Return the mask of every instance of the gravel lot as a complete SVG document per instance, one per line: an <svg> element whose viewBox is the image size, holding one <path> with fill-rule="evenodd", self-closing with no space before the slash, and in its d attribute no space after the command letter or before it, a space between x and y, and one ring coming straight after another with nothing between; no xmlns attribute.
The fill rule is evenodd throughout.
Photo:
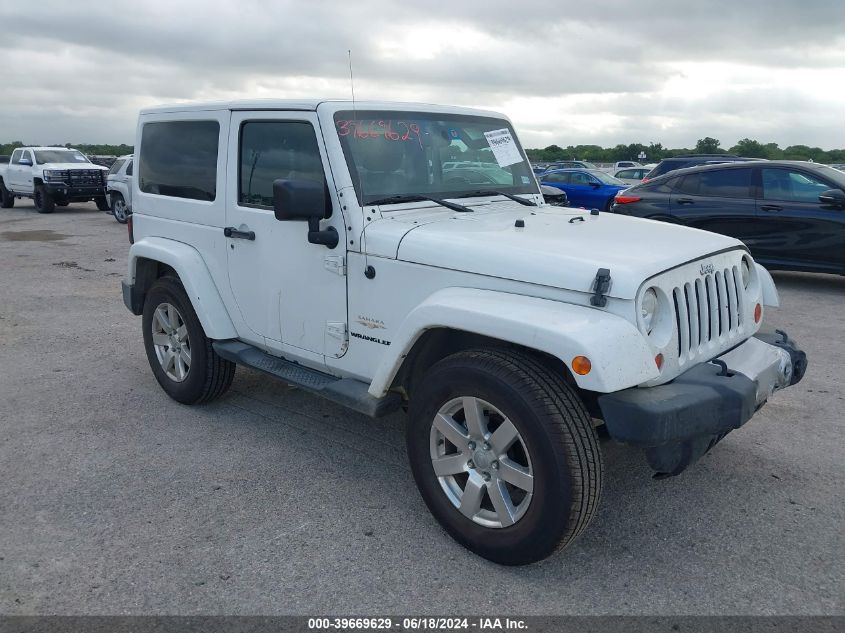
<svg viewBox="0 0 845 633"><path fill-rule="evenodd" d="M639 452L605 441L606 485L599 514L587 534L568 550L529 568L502 568L469 554L439 529L415 489L404 452L403 415L373 421L240 367L230 394L212 405L190 408L169 400L155 382L144 355L139 319L124 309L120 289L128 247L125 228L90 205L75 205L42 217L25 200L0 214L0 613L9 614L420 614L843 614L845 598L845 440L842 426L845 396L840 383L845 353L845 277L777 273L783 307L767 312L767 326L786 328L810 355L810 372L801 384L777 395L748 425L730 435L695 467L676 478L655 482Z"/></svg>

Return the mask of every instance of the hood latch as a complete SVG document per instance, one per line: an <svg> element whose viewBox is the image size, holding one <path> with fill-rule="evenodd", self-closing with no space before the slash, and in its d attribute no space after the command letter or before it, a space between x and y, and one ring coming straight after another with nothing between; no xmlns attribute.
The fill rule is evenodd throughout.
<svg viewBox="0 0 845 633"><path fill-rule="evenodd" d="M599 268L591 288L594 292L590 299L591 305L598 307L605 307L607 303L606 293L608 292L611 284L611 279L610 270L607 268Z"/></svg>

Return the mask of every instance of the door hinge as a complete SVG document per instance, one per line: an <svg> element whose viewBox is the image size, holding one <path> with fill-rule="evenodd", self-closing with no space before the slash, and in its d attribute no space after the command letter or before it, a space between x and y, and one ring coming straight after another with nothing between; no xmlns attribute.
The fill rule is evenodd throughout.
<svg viewBox="0 0 845 633"><path fill-rule="evenodd" d="M326 333L330 336L339 340L344 341L348 341L348 335L347 324L344 322L327 322L326 327Z"/></svg>
<svg viewBox="0 0 845 633"><path fill-rule="evenodd" d="M339 346L335 352L332 355L337 358L343 356L346 352L348 348L348 333L347 324L344 322L327 322L326 327L326 335L333 338L339 342ZM327 344L327 352L329 351L329 347Z"/></svg>
<svg viewBox="0 0 845 633"><path fill-rule="evenodd" d="M345 258L342 256L327 256L325 259L325 269L334 272L340 276L346 276L346 271Z"/></svg>

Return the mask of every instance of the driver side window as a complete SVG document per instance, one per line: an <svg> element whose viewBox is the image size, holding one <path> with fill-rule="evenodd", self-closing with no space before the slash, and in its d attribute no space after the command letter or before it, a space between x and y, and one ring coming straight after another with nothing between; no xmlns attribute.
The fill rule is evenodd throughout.
<svg viewBox="0 0 845 633"><path fill-rule="evenodd" d="M579 172L571 174L571 183L581 185L590 185L593 181L592 177L587 174Z"/></svg>
<svg viewBox="0 0 845 633"><path fill-rule="evenodd" d="M238 205L273 209L273 182L278 179L325 182L325 176L314 129L310 123L302 121L247 121L241 126L240 140Z"/></svg>

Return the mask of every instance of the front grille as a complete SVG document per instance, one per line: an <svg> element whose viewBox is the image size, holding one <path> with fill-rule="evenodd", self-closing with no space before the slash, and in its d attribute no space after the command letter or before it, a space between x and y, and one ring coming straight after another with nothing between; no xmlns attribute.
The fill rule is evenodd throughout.
<svg viewBox="0 0 845 633"><path fill-rule="evenodd" d="M73 186L98 186L103 184L103 170L78 170L74 169L69 171L68 185Z"/></svg>
<svg viewBox="0 0 845 633"><path fill-rule="evenodd" d="M678 349L679 361L681 365L709 352L715 347L724 349L726 341L738 335L743 324L744 288L740 271L738 266L731 266L703 275L699 278L675 287L672 292L678 336Z"/></svg>

